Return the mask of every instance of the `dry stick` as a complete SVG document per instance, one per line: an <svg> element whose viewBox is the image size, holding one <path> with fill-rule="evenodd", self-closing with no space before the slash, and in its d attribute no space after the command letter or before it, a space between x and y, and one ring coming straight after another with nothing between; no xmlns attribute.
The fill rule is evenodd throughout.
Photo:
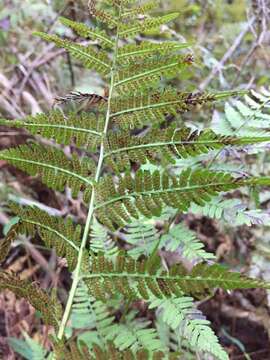
<svg viewBox="0 0 270 360"><path fill-rule="evenodd" d="M248 63L254 54L256 50L260 47L261 47L267 33L267 19L266 15L262 17L262 30L260 34L248 53L242 62L240 66L240 70L235 78L233 82L233 87L238 80L241 75L244 68ZM267 57L265 54L266 60L267 62Z"/></svg>
<svg viewBox="0 0 270 360"><path fill-rule="evenodd" d="M245 27L242 31L237 37L232 45L227 51L219 62L212 70L208 77L199 85L199 89L200 91L204 91L208 86L217 73L223 68L225 64L237 49L239 47L245 36L249 31L251 26L253 25L257 17L253 16L248 22Z"/></svg>
<svg viewBox="0 0 270 360"><path fill-rule="evenodd" d="M39 63L41 59L43 59L45 55L48 51L48 49L36 59L34 61L31 65L30 63L30 67L27 69L27 66L24 66L27 70L27 74L23 80L23 81L19 89L19 94L21 94L27 82L31 75L32 71L33 71L39 66L41 66L37 64ZM57 21L59 17L63 15L67 8L68 8L69 4L65 4L58 14L54 17L47 27L45 31L46 33L50 33L51 32L53 27ZM40 39L36 42L35 47L36 48L42 41L42 39ZM23 60L26 60L34 53L30 51L26 58ZM23 65L22 61L21 64Z"/></svg>

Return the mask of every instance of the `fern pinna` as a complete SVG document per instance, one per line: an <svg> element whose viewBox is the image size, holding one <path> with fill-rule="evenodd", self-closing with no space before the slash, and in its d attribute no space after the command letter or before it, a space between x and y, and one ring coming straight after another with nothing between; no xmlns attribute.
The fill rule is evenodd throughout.
<svg viewBox="0 0 270 360"><path fill-rule="evenodd" d="M65 257L72 276L72 285L63 312L50 296L2 272L0 279L0 288L5 287L26 298L43 313L44 322L54 326L56 333L52 358L92 359L148 359L179 358L184 350L165 341L158 330L161 322L168 327L170 335L185 340L189 351L210 353L218 359L229 359L206 320L196 309L194 300L210 294L217 286L226 290L260 287L268 289L269 284L227 270L219 265L208 264L214 257L206 252L197 238L180 224L171 222L166 234L159 233L152 219L164 219L164 213L186 212L195 204L202 206L221 193L233 190L243 186L269 186L270 179L258 177L237 177L228 173L213 171L202 166L183 170L178 176L169 167L179 159L194 157L230 146L238 146L267 142L270 136L242 137L216 134L211 130L195 131L174 121L195 105L216 101L239 93L235 92L211 93L198 93L182 92L169 86L170 79L188 70L192 64L192 56L187 52L188 44L171 41L153 42L149 40L150 31L157 31L161 25L177 18L177 13L154 17L147 15L155 6L155 1L136 5L134 0L106 0L98 4L93 0L88 2L90 14L99 25L96 29L62 17L62 23L87 40L94 40L94 45L85 45L45 33L37 33L41 38L65 49L87 68L97 72L109 89L108 96L77 93L58 98L58 103L89 101L87 111L66 112L60 109L14 121L1 119L2 125L24 128L35 137L26 144L0 152L0 158L33 176L38 176L50 188L61 192L68 186L74 199L83 193L83 200L88 207L88 214L84 226L75 225L72 219L55 217L36 207L19 207L10 203L11 210L21 219L11 229L1 245L3 256L7 255L12 241L21 233L32 235L38 233L48 248L54 248L59 257ZM170 267L160 260L159 248L177 252L182 246L183 256L200 262L190 271L178 263ZM141 322L128 309L131 302L140 299L157 311L157 323ZM98 335L86 337L87 350L72 341L64 342L70 335L69 317L73 320L80 317L79 324L91 333L97 331ZM80 149L68 156L60 145L71 145ZM110 304L124 310L120 324ZM89 314L89 325L81 319ZM54 141L44 144L41 137ZM121 247L112 241L121 239ZM87 286L90 296L85 292ZM39 302L46 304L46 309Z"/></svg>

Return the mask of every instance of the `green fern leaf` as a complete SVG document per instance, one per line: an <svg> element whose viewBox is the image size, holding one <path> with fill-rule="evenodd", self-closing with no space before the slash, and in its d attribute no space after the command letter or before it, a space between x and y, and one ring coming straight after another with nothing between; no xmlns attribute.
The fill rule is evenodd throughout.
<svg viewBox="0 0 270 360"><path fill-rule="evenodd" d="M52 42L58 47L66 49L72 55L78 60L81 61L85 68L94 70L98 72L103 75L107 75L110 71L111 67L111 63L106 53L101 51L97 52L90 46L90 47L83 46L68 40L61 39L61 38L55 35L49 35L45 33L37 32L33 34L47 41Z"/></svg>
<svg viewBox="0 0 270 360"><path fill-rule="evenodd" d="M109 27L111 29L113 29L117 27L117 22L109 11L105 11L101 9L97 8L96 4L96 0L90 0L88 3L88 7L90 15L97 19L99 21L103 23ZM116 2L113 4L118 6L121 3L116 3Z"/></svg>
<svg viewBox="0 0 270 360"><path fill-rule="evenodd" d="M15 241L16 237L17 237L17 233L19 225L18 223L16 224L14 224L9 230L5 238L1 240L0 245L0 264L5 260L10 250L12 242Z"/></svg>
<svg viewBox="0 0 270 360"><path fill-rule="evenodd" d="M151 260L138 262L133 259L123 255L119 255L115 264L101 255L92 258L91 271L90 275L85 275L84 280L90 291L96 298L106 302L107 297L121 293L126 298L137 299L141 298L147 300L153 296L158 298L179 296L184 293L190 295L194 295L198 296L207 293L213 289L218 287L228 290L237 289L254 288L258 287L269 288L269 284L259 280L245 277L238 273L230 272L223 267L218 265L213 265L209 266L203 263L197 264L189 274L181 265L173 266L169 271L161 270L158 263L153 266Z"/></svg>
<svg viewBox="0 0 270 360"><path fill-rule="evenodd" d="M101 347L106 347L106 341L113 341L115 347L121 351L128 349L129 348L134 354L139 349L143 347L147 349L151 353L162 349L161 341L157 337L157 333L153 328L149 328L150 322L142 319L138 320L134 311L130 312L121 323L115 323L115 317L108 310L106 305L89 296L87 288L82 281L77 289L71 314L71 323L73 328L88 331L90 336L86 332L79 336L78 341L87 341L87 345L89 349L92 349L94 344L95 344Z"/></svg>
<svg viewBox="0 0 270 360"><path fill-rule="evenodd" d="M114 43L106 33L104 30L99 30L98 28L94 29L93 29L89 27L83 23L76 22L63 17L58 18L60 19L61 23L68 27L72 28L77 34L84 38L88 39L97 40L100 45L106 48L112 48L114 45Z"/></svg>
<svg viewBox="0 0 270 360"><path fill-rule="evenodd" d="M129 256L133 258L137 259L143 254L148 256L152 254L159 240L159 233L157 229L154 224L154 222L143 217L138 220L139 221L134 221L125 228L125 241L134 247L128 251Z"/></svg>
<svg viewBox="0 0 270 360"><path fill-rule="evenodd" d="M161 237L160 248L164 246L167 251L172 251L172 252L176 251L180 252L183 257L189 260L198 260L196 259L205 260L211 260L216 259L214 255L205 251L204 248L204 244L197 238L195 233L187 228L184 224L180 223L170 229L169 232Z"/></svg>
<svg viewBox="0 0 270 360"><path fill-rule="evenodd" d="M95 219L94 219L91 230L90 239L90 253L94 252L96 254L101 253L99 252L104 253L105 256L110 258L116 256L118 252L118 249L116 245L115 247L114 241L109 237L107 229L103 226Z"/></svg>
<svg viewBox="0 0 270 360"><path fill-rule="evenodd" d="M18 147L5 150L0 153L0 159L6 160L13 165L33 176L39 175L43 183L56 190L63 191L66 185L71 188L73 195L75 198L80 190L91 189L92 185L92 181L90 175L93 174L95 167L94 163L89 159L80 160L76 155L72 155L72 159L68 159L62 151L58 149L33 143L30 146L24 145ZM86 200L89 196L89 191L85 192Z"/></svg>
<svg viewBox="0 0 270 360"><path fill-rule="evenodd" d="M165 120L165 115L181 113L188 111L195 105L202 104L215 101L221 97L223 93L217 94L199 93L195 94L189 93L182 93L169 89L162 92L154 92L148 91L148 93L142 92L141 93L136 90L132 95L115 97L112 101L112 110L111 121L121 128L125 128L127 129L137 127L141 127L146 124L159 124Z"/></svg>
<svg viewBox="0 0 270 360"><path fill-rule="evenodd" d="M236 101L232 104L226 102L225 109L225 114L220 114L216 113L213 119L213 128L215 132L225 135L231 135L245 137L255 137L266 136L270 133L268 131L270 124L270 114L263 111L263 103L258 98L261 94L257 94L254 101L249 96L245 96L245 101ZM270 100L263 96L263 101L266 102Z"/></svg>
<svg viewBox="0 0 270 360"><path fill-rule="evenodd" d="M152 1L150 1L140 5L136 7L130 8L124 11L122 15L123 19L132 19L136 17L136 15L143 15L147 13L156 7L157 7L158 4L156 0Z"/></svg>
<svg viewBox="0 0 270 360"><path fill-rule="evenodd" d="M82 113L78 115L77 113L70 113L66 116L59 109L45 114L38 114L34 116L29 116L22 120L13 121L0 119L0 124L13 127L25 128L31 133L35 135L40 135L49 139L53 139L60 144L70 145L74 140L77 147L83 147L88 150L92 151L96 151L101 139L101 134L104 124L104 119L100 116L97 120L97 116L91 113Z"/></svg>
<svg viewBox="0 0 270 360"><path fill-rule="evenodd" d="M29 336L27 333L23 332L23 334L25 338L25 340L18 339L14 337L9 337L8 339L8 343L12 349L23 357L23 359L30 360L44 360L46 357L46 350L37 342L31 338Z"/></svg>
<svg viewBox="0 0 270 360"><path fill-rule="evenodd" d="M213 355L220 360L230 360L227 354L218 342L218 339L210 327L210 322L202 318L202 316L199 310L195 309L193 299L189 297L179 297L181 298L163 299L156 299L151 302L149 308L157 308L162 312L161 319L174 330L178 330L183 337L189 340L191 346L196 351L207 352Z"/></svg>
<svg viewBox="0 0 270 360"><path fill-rule="evenodd" d="M124 94L128 93L133 92L154 86L160 81L161 77L170 77L184 70L189 64L187 60L187 56L176 55L169 57L160 57L159 60L150 58L149 60L144 60L141 64L137 62L127 67L124 67L117 72L115 78L115 88L118 93Z"/></svg>
<svg viewBox="0 0 270 360"><path fill-rule="evenodd" d="M54 345L56 349L55 354L57 360L81 360L82 358L86 360L151 360L162 360L166 359L171 360L175 360L179 357L179 353L172 353L167 358L162 351L158 351L152 354L151 355L147 349L139 349L135 354L130 350L119 351L112 342L107 342L106 346L100 347L96 344L93 348L93 351L90 355L90 353L86 346L82 346L79 348L76 342L69 341L66 345L62 342L56 343Z"/></svg>
<svg viewBox="0 0 270 360"><path fill-rule="evenodd" d="M208 129L201 132L195 131L185 127L177 128L173 125L166 129L155 129L148 131L144 136L140 135L131 137L128 131L109 132L106 144L105 163L110 166L117 173L130 169L130 163L135 162L142 164L149 162L157 164L160 161L165 164L174 164L176 158L185 158L197 156L208 152L212 150L216 150L224 148L227 146L254 144L262 142L270 141L270 137L254 137L246 138L226 137L215 134L212 130Z"/></svg>
<svg viewBox="0 0 270 360"><path fill-rule="evenodd" d="M155 43L144 41L139 44L131 44L125 45L119 49L118 60L121 65L125 65L128 63L132 64L137 60L141 60L145 59L145 56L149 56L166 55L170 52L175 52L186 48L190 46L188 43L184 43L170 42L169 41L160 43Z"/></svg>
<svg viewBox="0 0 270 360"><path fill-rule="evenodd" d="M138 171L133 178L128 174L121 178L117 187L115 185L111 177L108 176L102 179L97 186L97 203L95 210L99 221L112 229L116 228L123 227L141 214L147 217L160 216L162 209L166 206L172 207L185 212L190 206L192 202L202 205L209 201L221 191L229 191L245 185L269 185L270 179L266 178L237 179L226 173L219 173L201 169L187 169L181 173L179 177L169 176L166 172L162 173L156 171L152 174L148 171Z"/></svg>
<svg viewBox="0 0 270 360"><path fill-rule="evenodd" d="M152 18L146 18L145 20L139 21L141 20L136 20L131 23L125 24L121 24L119 33L119 37L122 38L134 37L136 35L140 33L145 33L151 30L154 30L158 28L162 25L172 21L176 19L179 15L179 13L172 13L163 16Z"/></svg>
<svg viewBox="0 0 270 360"><path fill-rule="evenodd" d="M15 229L9 230L18 233L34 236L37 232L45 244L47 248L55 248L57 256L66 258L69 265L70 270L73 271L76 265L79 248L81 232L81 228L78 224L76 228L70 218L65 221L61 218L52 216L37 207L31 206L22 208L12 203L9 206L13 213L14 213L20 218L20 222L17 224Z"/></svg>
<svg viewBox="0 0 270 360"><path fill-rule="evenodd" d="M1 291L6 289L11 291L20 298L24 298L36 309L41 312L43 321L47 325L52 325L56 329L58 328L58 324L59 310L61 305L57 303L50 298L46 292L34 285L27 281L18 279L14 275L4 272L0 272L0 289Z"/></svg>
<svg viewBox="0 0 270 360"><path fill-rule="evenodd" d="M165 350L161 342L158 338L157 331L153 328L148 328L151 322L141 319L139 320L135 318L137 312L131 312L126 316L124 324L119 324L117 328L117 333L114 342L115 346L121 351L130 348L134 353L141 348L145 348L151 353L161 350L165 351Z"/></svg>
<svg viewBox="0 0 270 360"><path fill-rule="evenodd" d="M89 296L88 289L86 285L81 281L76 291L70 317L71 325L72 329L80 329L86 331L80 336L78 337L78 341L80 341L87 338L87 345L90 350L94 344L101 346L105 346L107 340L113 338L116 332L114 328L118 325L114 323L115 317L111 315L107 308L107 305L99 301L96 301L93 297ZM87 337L87 332L91 332L91 336Z"/></svg>

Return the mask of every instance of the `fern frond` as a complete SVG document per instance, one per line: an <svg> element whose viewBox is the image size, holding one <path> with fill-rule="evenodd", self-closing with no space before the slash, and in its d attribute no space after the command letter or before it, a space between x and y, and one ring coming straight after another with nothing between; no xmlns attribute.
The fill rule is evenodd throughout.
<svg viewBox="0 0 270 360"><path fill-rule="evenodd" d="M130 8L123 11L122 18L125 19L132 19L136 17L136 15L144 15L153 9L157 6L157 1L155 0L154 1L150 1L135 7Z"/></svg>
<svg viewBox="0 0 270 360"><path fill-rule="evenodd" d="M125 321L118 323L115 322L115 316L109 313L106 305L89 296L87 288L82 281L77 289L71 314L71 323L73 328L87 331L91 331L91 336L79 336L78 341L88 338L87 345L90 350L95 344L101 347L106 345L106 341L113 341L114 345L121 351L126 350L128 347L134 354L139 349L143 347L151 353L161 349L162 345L154 328L149 328L149 321L135 319L136 312L132 311L125 317Z"/></svg>
<svg viewBox="0 0 270 360"><path fill-rule="evenodd" d="M96 151L101 139L101 134L104 124L104 120L100 115L98 119L96 115L92 113L87 113L85 112L80 114L72 113L65 115L59 110L53 110L46 114L42 113L34 116L29 116L22 120L11 121L9 120L0 119L0 125L7 125L5 126L24 128L34 135L40 135L49 139L54 139L58 144L70 145L74 141L77 147L83 147L87 150Z"/></svg>
<svg viewBox="0 0 270 360"><path fill-rule="evenodd" d="M115 81L115 88L118 93L125 94L138 91L139 90L143 90L152 86L154 87L160 81L161 77L170 77L184 70L189 64L187 61L187 56L176 55L169 57L161 57L157 59L153 59L145 60L140 63L137 62L121 69L121 68L116 72Z"/></svg>
<svg viewBox="0 0 270 360"><path fill-rule="evenodd" d="M164 246L167 251L172 251L172 252L176 251L180 252L182 256L189 260L194 260L198 259L203 260L211 260L216 259L214 255L205 251L204 248L204 244L197 238L195 233L187 228L184 224L180 223L170 229L168 233L163 235L160 242L160 247Z"/></svg>
<svg viewBox="0 0 270 360"><path fill-rule="evenodd" d="M5 238L3 239L1 239L0 246L0 264L5 260L10 250L11 246L11 245L15 240L17 237L17 233L19 225L20 224L16 223L10 228Z"/></svg>
<svg viewBox="0 0 270 360"><path fill-rule="evenodd" d="M132 299L143 299L147 300L153 296L159 298L166 297L168 298L185 294L198 296L207 293L217 287L229 290L261 287L269 289L270 285L260 280L245 277L238 273L228 271L223 267L219 265L213 265L209 266L203 263L196 265L189 274L181 265L175 265L169 271L161 270L159 264L152 265L152 258L148 261L137 261L125 255L119 255L115 264L101 255L92 258L91 270L90 274L84 276L84 280L90 291L98 300L105 301L110 296L121 293L125 298Z"/></svg>
<svg viewBox="0 0 270 360"><path fill-rule="evenodd" d="M106 144L105 163L111 167L116 172L120 172L130 169L130 162L137 162L140 164L144 164L148 162L155 163L174 164L176 158L185 158L197 156L208 152L212 150L218 150L230 145L235 146L254 144L262 142L270 141L270 137L256 137L244 138L228 137L215 134L212 130L208 129L200 132L183 127L177 129L174 125L164 129L153 129L147 132L144 136L140 135L131 137L129 131L109 132Z"/></svg>
<svg viewBox="0 0 270 360"><path fill-rule="evenodd" d="M122 128L140 127L146 124L159 124L165 120L165 115L175 114L185 112L189 110L194 106L216 101L229 95L230 94L234 96L235 92L221 92L216 94L206 93L194 93L180 92L172 89L168 89L162 92L158 91L154 92L149 91L145 92L140 92L136 90L132 95L118 96L112 100L112 107L111 120Z"/></svg>
<svg viewBox="0 0 270 360"><path fill-rule="evenodd" d="M146 41L143 41L139 44L131 44L125 45L119 49L118 60L121 65L125 65L129 63L131 64L135 61L145 59L145 56L166 55L170 52L175 52L186 48L190 46L188 43L184 43L170 42L169 41L160 43L154 43Z"/></svg>
<svg viewBox="0 0 270 360"><path fill-rule="evenodd" d="M127 6L132 5L138 0L105 0L106 3L112 5L116 6L120 6L120 5L124 8L129 7Z"/></svg>
<svg viewBox="0 0 270 360"><path fill-rule="evenodd" d="M98 52L94 50L92 46L84 46L68 40L62 39L56 35L49 35L45 33L38 32L34 33L34 34L47 41L52 42L58 47L66 49L68 52L83 64L85 68L89 69L94 70L103 75L107 75L110 71L111 67L111 62L106 53L100 51Z"/></svg>
<svg viewBox="0 0 270 360"><path fill-rule="evenodd" d="M181 298L161 299L156 299L151 302L149 308L158 308L161 313L161 317L164 322L170 326L173 330L177 330L178 335L187 339L192 347L197 351L210 353L220 360L228 360L229 358L227 354L219 343L217 338L210 326L210 322L203 318L201 312L194 307L193 299L189 297L179 297Z"/></svg>
<svg viewBox="0 0 270 360"><path fill-rule="evenodd" d="M114 43L107 34L104 30L101 30L97 28L93 29L83 23L78 22L62 17L58 18L61 22L61 23L68 27L72 28L77 34L84 38L89 39L96 40L102 47L107 48L112 48L114 45Z"/></svg>
<svg viewBox="0 0 270 360"><path fill-rule="evenodd" d="M71 325L73 329L87 330L91 330L91 343L88 343L88 347L91 348L94 344L98 344L100 346L105 346L106 340L113 331L114 333L114 317L109 312L106 305L99 301L96 301L93 297L89 296L88 288L83 281L80 281L75 295L70 317Z"/></svg>
<svg viewBox="0 0 270 360"><path fill-rule="evenodd" d="M245 185L269 185L270 178L262 178L237 179L226 173L220 173L202 169L187 169L181 173L179 177L170 176L165 172L161 174L158 170L151 174L150 171L138 171L133 179L129 173L121 178L117 187L110 176L103 178L97 186L97 203L95 210L99 221L112 229L122 227L131 222L133 218L137 219L140 213L147 217L156 216L160 216L162 209L166 206L172 207L185 212L193 202L202 206L221 191L229 191Z"/></svg>
<svg viewBox="0 0 270 360"><path fill-rule="evenodd" d="M82 161L77 155L73 154L71 159L68 159L65 155L63 151L52 147L48 147L38 144L33 143L30 145L24 145L9 149L0 152L0 159L6 160L13 165L33 176L39 175L42 182L51 188L62 192L66 186L71 187L73 196L76 197L80 191L87 189L85 188L91 189L92 185L91 174L93 174L95 167L94 162L85 158ZM89 197L88 191L86 196Z"/></svg>
<svg viewBox="0 0 270 360"><path fill-rule="evenodd" d="M104 253L105 256L110 258L116 256L118 252L118 249L113 240L109 237L108 232L105 227L100 224L96 219L94 219L91 230L90 237L90 252L93 252L97 254L101 252Z"/></svg>
<svg viewBox="0 0 270 360"><path fill-rule="evenodd" d="M15 213L20 219L20 220L15 229L10 231L17 231L15 232L34 236L37 232L44 242L47 248L54 248L56 252L57 256L66 258L71 271L73 271L76 265L77 257L79 249L81 230L80 225L75 226L69 217L66 221L59 217L55 217L51 216L46 212L34 206L29 206L22 208L10 202L9 206L13 213Z"/></svg>
<svg viewBox="0 0 270 360"><path fill-rule="evenodd" d="M69 341L66 345L63 342L54 344L56 350L55 352L56 360L81 360L82 358L86 360L162 360L166 359L171 360L175 360L179 358L179 353L172 353L167 356L161 351L156 352L151 355L147 349L141 349L134 353L130 350L126 350L122 351L116 349L115 345L111 342L107 342L106 346L100 347L96 344L93 348L93 351L90 353L86 346L80 347L74 342Z"/></svg>
<svg viewBox="0 0 270 360"><path fill-rule="evenodd" d="M23 331L24 340L13 337L9 337L8 339L8 343L9 345L13 350L15 352L22 356L25 360L31 360L33 359L38 360L42 360L46 359L46 355L47 351L36 341L31 338L28 334Z"/></svg>
<svg viewBox="0 0 270 360"><path fill-rule="evenodd" d="M105 24L111 29L113 29L117 27L117 21L116 21L111 13L107 11L97 8L96 3L98 2L95 0L90 0L88 3L88 7L90 15L97 19L99 21Z"/></svg>
<svg viewBox="0 0 270 360"><path fill-rule="evenodd" d="M268 130L270 126L270 114L264 111L264 107L259 100L255 101L248 96L245 96L245 101L236 101L232 104L228 103L225 104L225 114L216 114L213 120L213 129L218 133L225 135L233 135L245 137L255 137L266 136L270 133Z"/></svg>
<svg viewBox="0 0 270 360"><path fill-rule="evenodd" d="M139 221L134 221L125 228L125 241L134 247L128 251L128 255L136 259L140 257L143 254L148 256L152 253L156 246L159 240L159 233L157 229L154 224L154 222L143 217L138 220Z"/></svg>
<svg viewBox="0 0 270 360"><path fill-rule="evenodd" d="M57 301L51 299L46 292L34 285L27 281L18 279L17 277L11 274L3 272L0 272L0 290L4 290L6 289L12 291L17 297L25 299L36 309L42 314L42 319L46 325L52 325L56 330L58 327L58 321L59 313L61 305L55 302Z"/></svg>
<svg viewBox="0 0 270 360"><path fill-rule="evenodd" d="M61 341L54 341L53 343L54 351L51 357L55 359L56 360L81 360L82 358L86 360L93 360L93 358L90 352L85 344L82 345L84 346L79 346L75 340L71 341L71 340L67 342ZM101 359L103 360L101 356L95 360L99 360Z"/></svg>
<svg viewBox="0 0 270 360"><path fill-rule="evenodd" d="M132 311L126 316L124 324L119 324L117 328L117 333L115 337L114 342L115 346L121 351L130 348L134 352L138 351L140 348L144 348L148 350L150 354L151 354L157 351L165 350L161 342L158 338L158 334L154 328L149 328L150 322L142 319L135 319L136 312Z"/></svg>
<svg viewBox="0 0 270 360"><path fill-rule="evenodd" d="M176 19L179 15L179 13L171 13L166 15L158 17L151 18L147 18L143 20L136 20L131 23L126 24L124 23L120 25L119 36L121 38L126 38L133 37L138 34L143 33L145 33L151 30L154 30L158 28L162 25L172 21Z"/></svg>
<svg viewBox="0 0 270 360"><path fill-rule="evenodd" d="M226 223L236 226L245 225L249 226L256 225L269 224L270 217L268 213L260 209L248 210L247 205L243 203L238 199L223 199L218 197L213 199L208 203L203 206L192 204L189 211L194 214L208 217L213 219L222 220Z"/></svg>

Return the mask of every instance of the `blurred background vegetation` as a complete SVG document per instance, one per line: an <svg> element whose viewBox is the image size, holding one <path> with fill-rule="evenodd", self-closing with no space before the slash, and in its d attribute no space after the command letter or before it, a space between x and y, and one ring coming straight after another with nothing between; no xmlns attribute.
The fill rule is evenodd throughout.
<svg viewBox="0 0 270 360"><path fill-rule="evenodd" d="M58 22L58 17L63 16L90 24L86 0L0 0L0 117L12 119L48 110L52 107L55 96L62 96L72 90L101 93L103 88L100 80L77 65L65 52L45 43L31 34L34 30L46 31L73 38L75 35ZM175 80L178 87L190 91L244 89L266 92L269 87L270 43L270 0L162 0L159 11L176 10L181 13L168 32L167 27L162 28L164 37L190 42L195 62L192 73ZM224 292L217 292L214 298L199 305L211 321L232 359L270 359L270 316L269 300L264 290L256 291L237 292L229 295ZM229 226L202 215L189 215L186 220L190 228L194 230L221 262L233 268L249 272L253 275L270 278L270 219L268 211L270 204L270 191L264 192L264 198L258 199L256 189L252 195L253 207L260 203L265 210L264 217L246 224ZM7 201L11 198L22 204L37 202L48 210L62 214L70 213L80 219L84 217L84 210L81 203L75 202L68 196L55 195L35 178L31 178L0 161L0 238L6 234L14 219L7 209ZM4 359L21 358L13 352L17 345L23 347L23 343L11 342L10 338L22 338L25 332L46 347L49 343L47 329L41 325L38 315L24 300L17 301L11 293L3 291L0 295L0 352ZM19 274L23 278L32 278L45 287L51 274L61 285L63 296L70 280L64 266L57 263L55 254L44 251L38 240L33 245L25 240L17 243L2 267ZM269 174L270 164L264 152L234 156L236 165L240 170L244 157L252 174ZM196 108L185 120L197 127L211 126L225 104L218 104L216 108ZM26 136L23 132L0 128L0 149L25 142ZM245 192L239 196L245 198Z"/></svg>

